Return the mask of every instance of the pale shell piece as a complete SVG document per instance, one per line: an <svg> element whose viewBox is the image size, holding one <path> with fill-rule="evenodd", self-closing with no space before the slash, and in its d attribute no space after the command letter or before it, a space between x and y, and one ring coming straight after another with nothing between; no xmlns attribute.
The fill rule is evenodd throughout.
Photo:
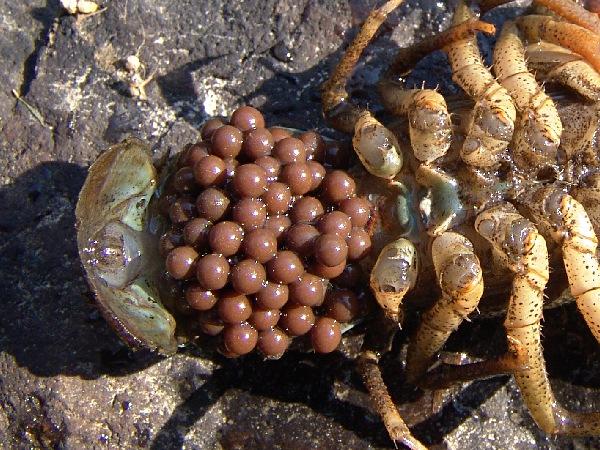
<svg viewBox="0 0 600 450"><path fill-rule="evenodd" d="M394 134L367 112L362 114L357 121L353 138L353 146L364 167L372 174L378 177L390 179L394 178L402 168L403 159L399 144Z"/></svg>
<svg viewBox="0 0 600 450"><path fill-rule="evenodd" d="M77 4L77 0L61 0L61 5L65 10L67 12L70 14L76 14L78 11Z"/></svg>
<svg viewBox="0 0 600 450"><path fill-rule="evenodd" d="M149 202L157 187L157 175L151 159L148 146L139 140L130 138L106 151L91 167L79 197L76 209L77 239L79 252L88 280L96 296L99 309L106 319L129 344L157 350L166 354L173 353L178 345L175 339L175 320L161 303L158 290L161 262L157 247L159 227L150 218Z"/></svg>
<svg viewBox="0 0 600 450"><path fill-rule="evenodd" d="M418 260L416 248L409 240L402 238L388 244L382 249L376 262L371 272L370 285L377 301L389 317L401 323L402 317L401 303L406 293L414 287L418 273Z"/></svg>
<svg viewBox="0 0 600 450"><path fill-rule="evenodd" d="M90 14L99 10L99 5L92 1L83 0L79 0L77 3L77 9L79 13L84 14Z"/></svg>

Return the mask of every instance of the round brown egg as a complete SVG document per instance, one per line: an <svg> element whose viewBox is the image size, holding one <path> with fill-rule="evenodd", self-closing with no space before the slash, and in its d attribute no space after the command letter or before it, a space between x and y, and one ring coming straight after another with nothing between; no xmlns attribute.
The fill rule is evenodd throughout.
<svg viewBox="0 0 600 450"><path fill-rule="evenodd" d="M275 327L267 330L260 331L259 334L257 347L264 356L269 359L278 359L283 355L289 346L291 340L285 332L278 328Z"/></svg>
<svg viewBox="0 0 600 450"><path fill-rule="evenodd" d="M265 120L264 117L260 111L250 106L242 106L235 110L232 115L229 123L243 132L253 130L259 128L264 128L265 124Z"/></svg>
<svg viewBox="0 0 600 450"><path fill-rule="evenodd" d="M274 144L274 140L269 130L262 128L258 128L248 132L245 137L242 147L242 152L250 161L254 161L262 157L270 155Z"/></svg>
<svg viewBox="0 0 600 450"><path fill-rule="evenodd" d="M211 141L211 153L223 159L234 158L240 153L243 140L243 133L237 128L230 125L224 125L212 132Z"/></svg>
<svg viewBox="0 0 600 450"><path fill-rule="evenodd" d="M298 336L303 335L310 331L315 322L315 316L311 307L303 305L289 304L284 307L279 324L290 336Z"/></svg>
<svg viewBox="0 0 600 450"><path fill-rule="evenodd" d="M222 289L226 284L228 279L230 268L228 261L223 256L214 254L208 254L198 259L196 266L196 276L197 280L202 287L207 290L215 290Z"/></svg>
<svg viewBox="0 0 600 450"><path fill-rule="evenodd" d="M258 339L258 333L248 322L242 322L242 323L227 325L223 332L223 343L228 351L235 355L244 355L251 352L256 346Z"/></svg>
<svg viewBox="0 0 600 450"><path fill-rule="evenodd" d="M263 265L256 261L248 258L237 263L231 270L231 275L230 277L233 288L238 292L245 294L253 294L257 292L262 288L266 278L266 273Z"/></svg>
<svg viewBox="0 0 600 450"><path fill-rule="evenodd" d="M341 340L341 329L337 321L328 317L317 317L314 327L311 330L311 342L316 353L330 353L337 349Z"/></svg>

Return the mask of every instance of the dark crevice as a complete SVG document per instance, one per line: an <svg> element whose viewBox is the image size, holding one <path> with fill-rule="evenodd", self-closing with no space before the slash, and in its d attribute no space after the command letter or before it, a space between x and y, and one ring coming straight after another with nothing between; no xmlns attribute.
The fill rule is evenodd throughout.
<svg viewBox="0 0 600 450"><path fill-rule="evenodd" d="M59 13L60 4L58 0L48 0L45 7L39 8L33 8L31 14L33 18L42 24L42 28L35 42L33 51L25 60L23 68L23 81L19 89L19 96L26 96L30 90L32 83L37 76L37 70L39 58L44 48L48 44L50 32Z"/></svg>

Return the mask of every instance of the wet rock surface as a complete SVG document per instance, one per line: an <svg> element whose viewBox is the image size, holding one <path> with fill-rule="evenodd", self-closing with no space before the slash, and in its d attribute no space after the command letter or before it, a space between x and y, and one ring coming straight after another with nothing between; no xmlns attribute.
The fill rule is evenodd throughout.
<svg viewBox="0 0 600 450"><path fill-rule="evenodd" d="M0 267L0 446L7 448L388 448L393 447L351 367L360 336L349 338L347 355L321 356L291 352L278 362L263 362L255 355L232 362L210 351L186 350L167 360L144 352L132 353L116 337L96 311L77 256L74 228L74 206L89 165L103 149L131 134L151 142L157 158L197 137L198 126L211 114L228 114L243 102L262 108L269 123L326 131L320 112L318 87L375 2L369 0L333 1L220 1L115 0L101 2L107 10L86 19L64 15L56 0L19 2L1 0L0 69ZM553 438L544 435L530 419L513 382L507 377L473 383L439 395L419 392L403 385L400 357L403 338L411 332L410 323L396 342L396 354L384 358L385 375L404 415L419 439L436 448L536 448L561 449L598 447L598 438ZM544 341L554 387L561 402L577 410L600 410L599 348L572 306L565 306L545 314ZM395 13L360 67L352 87L367 100L373 95L362 87L373 83L390 51L427 35L448 24L450 7L440 2L411 0ZM488 320L464 326L448 345L450 350L469 350L478 357L500 353L503 340L501 322ZM134 53L144 64L143 76L155 75L146 87L147 101L129 97L123 59ZM443 55L433 55L416 69L414 79L426 78L434 85L448 74ZM517 13L511 9L495 13L496 18ZM14 98L13 88L32 108Z"/></svg>

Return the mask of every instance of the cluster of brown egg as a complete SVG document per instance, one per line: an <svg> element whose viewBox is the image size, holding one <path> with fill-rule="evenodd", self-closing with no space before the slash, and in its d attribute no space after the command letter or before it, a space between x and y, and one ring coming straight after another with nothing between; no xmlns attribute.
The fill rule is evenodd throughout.
<svg viewBox="0 0 600 450"><path fill-rule="evenodd" d="M356 196L354 180L343 170L327 170L322 163L327 157L328 146L316 132L305 132L294 137L290 131L280 128L266 128L262 113L245 105L233 113L228 124L219 119L211 119L201 128L202 141L187 147L180 158L179 168L169 181L160 207L170 219L172 227L160 240L160 252L164 256L167 273L182 284L188 305L199 312L200 328L205 334L222 336L222 352L228 356L239 356L250 352L256 347L268 358L278 358L286 351L291 338L309 333L314 351L325 353L336 350L341 338L340 322L349 322L361 312L361 305L357 295L349 289L358 285L362 276L357 261L365 256L372 243L365 229L371 217L372 206L367 200Z"/></svg>

